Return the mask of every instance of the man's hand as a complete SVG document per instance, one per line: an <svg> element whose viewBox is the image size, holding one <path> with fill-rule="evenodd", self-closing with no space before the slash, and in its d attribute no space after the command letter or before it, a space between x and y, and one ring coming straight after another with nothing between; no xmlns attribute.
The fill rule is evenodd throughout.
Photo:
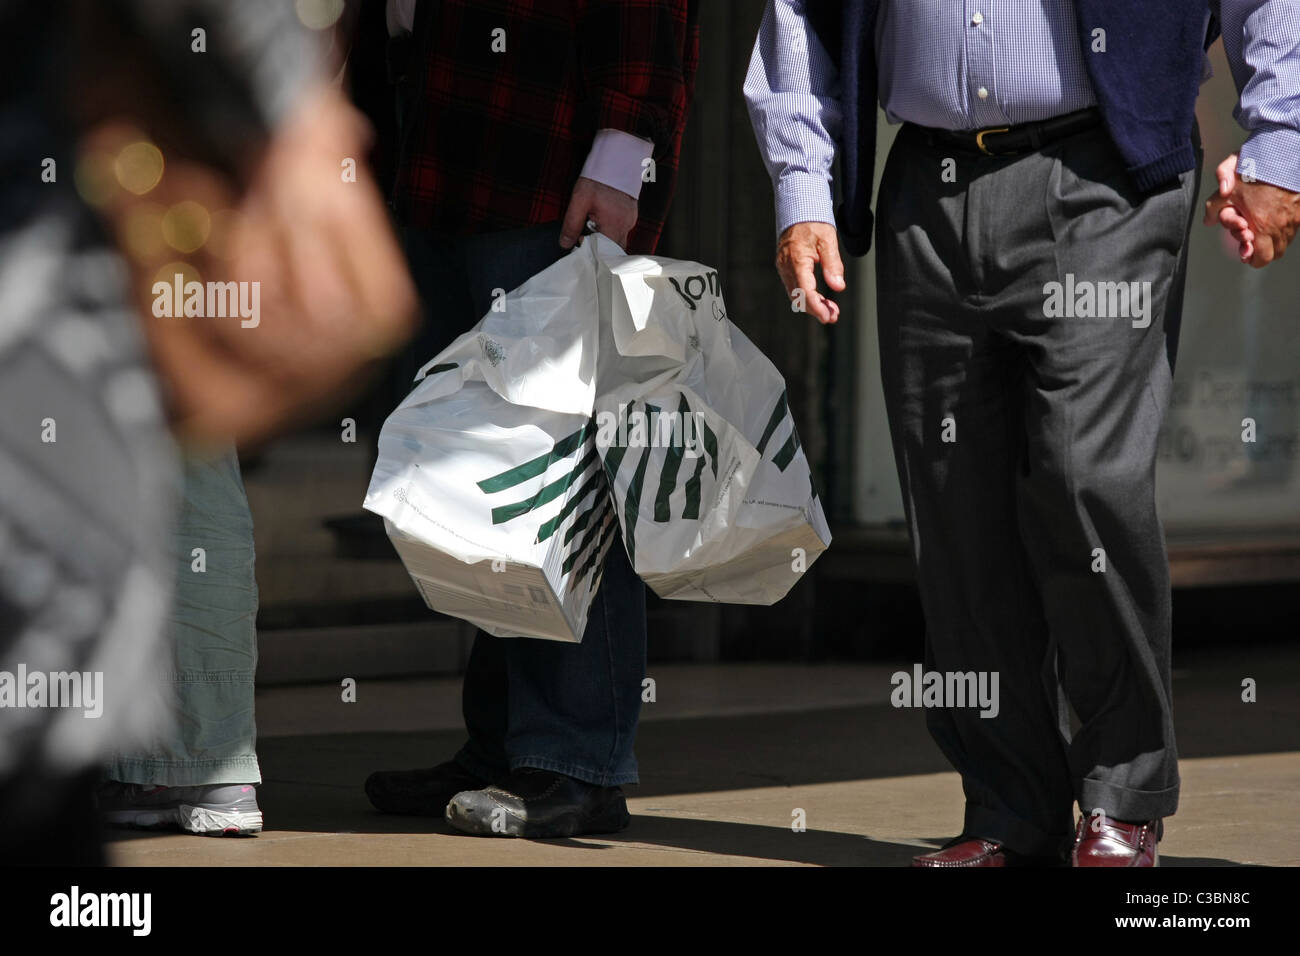
<svg viewBox="0 0 1300 956"><path fill-rule="evenodd" d="M819 292L813 266L820 262L825 283L834 291L841 292L846 288L843 265L839 254L837 232L834 226L819 222L805 222L790 225L779 238L776 267L797 311L811 312L822 324L833 324L838 320L839 305Z"/></svg>
<svg viewBox="0 0 1300 956"><path fill-rule="evenodd" d="M626 248L627 239L638 218L638 201L620 190L581 176L575 184L564 218L559 245L566 249L572 248L578 240L588 220L594 222L596 230L618 243L621 247Z"/></svg>
<svg viewBox="0 0 1300 956"><path fill-rule="evenodd" d="M1221 224L1238 243L1240 258L1258 269L1281 257L1300 226L1300 194L1263 182L1245 182L1236 175L1238 156L1234 152L1217 167L1218 191L1206 202L1205 225Z"/></svg>

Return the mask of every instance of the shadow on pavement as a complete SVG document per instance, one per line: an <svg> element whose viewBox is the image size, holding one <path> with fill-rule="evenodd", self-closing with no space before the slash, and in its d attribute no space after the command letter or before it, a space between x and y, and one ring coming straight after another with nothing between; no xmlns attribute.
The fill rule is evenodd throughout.
<svg viewBox="0 0 1300 956"><path fill-rule="evenodd" d="M950 772L950 767L927 735L923 712L880 705L771 714L660 720L642 723L637 746L643 785L626 789L633 798L723 792ZM258 746L265 780L258 798L274 830L322 833L452 833L440 818L390 817L372 810L363 792L363 780L374 770L431 766L452 756L464 740L460 731L406 733L359 733L269 738ZM1176 678L1177 728L1183 758L1300 751L1300 695L1279 690L1295 686L1295 654L1266 669L1243 662L1193 668ZM596 859L611 844L658 846L701 853L831 865L905 865L917 848L856 835L811 829L792 838L789 827L683 818L666 809L664 815L636 815L631 830L612 837L558 841ZM1233 866L1229 860L1194 857L1162 857L1165 866ZM1260 678L1260 703L1242 703L1240 683L1244 677ZM109 839L119 841L152 835L113 830ZM466 862L471 862L472 844L466 843Z"/></svg>

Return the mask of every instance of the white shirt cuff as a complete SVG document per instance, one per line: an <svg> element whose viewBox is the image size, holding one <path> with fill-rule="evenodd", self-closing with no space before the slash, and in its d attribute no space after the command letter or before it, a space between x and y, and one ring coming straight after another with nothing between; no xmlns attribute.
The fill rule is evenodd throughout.
<svg viewBox="0 0 1300 956"><path fill-rule="evenodd" d="M635 199L639 197L646 161L653 156L654 143L621 130L606 128L597 132L580 176L596 181L625 193Z"/></svg>
<svg viewBox="0 0 1300 956"><path fill-rule="evenodd" d="M416 0L387 0L385 10L387 31L390 37L394 37L404 32L409 33L413 32Z"/></svg>

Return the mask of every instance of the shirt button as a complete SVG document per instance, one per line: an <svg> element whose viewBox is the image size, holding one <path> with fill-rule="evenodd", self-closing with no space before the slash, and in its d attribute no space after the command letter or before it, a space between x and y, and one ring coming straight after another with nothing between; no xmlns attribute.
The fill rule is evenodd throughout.
<svg viewBox="0 0 1300 956"><path fill-rule="evenodd" d="M982 86L977 89L977 96L982 100L987 99L989 92L985 87Z"/></svg>
<svg viewBox="0 0 1300 956"><path fill-rule="evenodd" d="M983 21L983 16L981 12L977 11L972 15L971 21L973 25L980 25Z"/></svg>

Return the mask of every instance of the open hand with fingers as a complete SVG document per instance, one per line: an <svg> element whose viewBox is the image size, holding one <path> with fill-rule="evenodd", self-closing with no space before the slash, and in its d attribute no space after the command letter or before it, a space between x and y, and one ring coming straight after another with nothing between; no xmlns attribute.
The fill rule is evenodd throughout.
<svg viewBox="0 0 1300 956"><path fill-rule="evenodd" d="M1234 152L1217 167L1218 190L1206 201L1205 225L1212 226L1218 223L1237 241L1242 262L1260 268L1281 257L1300 226L1300 194L1268 183L1247 180L1237 175L1238 156Z"/></svg>
<svg viewBox="0 0 1300 956"><path fill-rule="evenodd" d="M820 222L804 222L791 225L779 237L776 266L795 310L809 312L823 324L834 324L839 316L839 305L819 291L814 266L820 264L823 278L831 290L841 292L846 288L843 265L839 253L837 231L833 225Z"/></svg>

